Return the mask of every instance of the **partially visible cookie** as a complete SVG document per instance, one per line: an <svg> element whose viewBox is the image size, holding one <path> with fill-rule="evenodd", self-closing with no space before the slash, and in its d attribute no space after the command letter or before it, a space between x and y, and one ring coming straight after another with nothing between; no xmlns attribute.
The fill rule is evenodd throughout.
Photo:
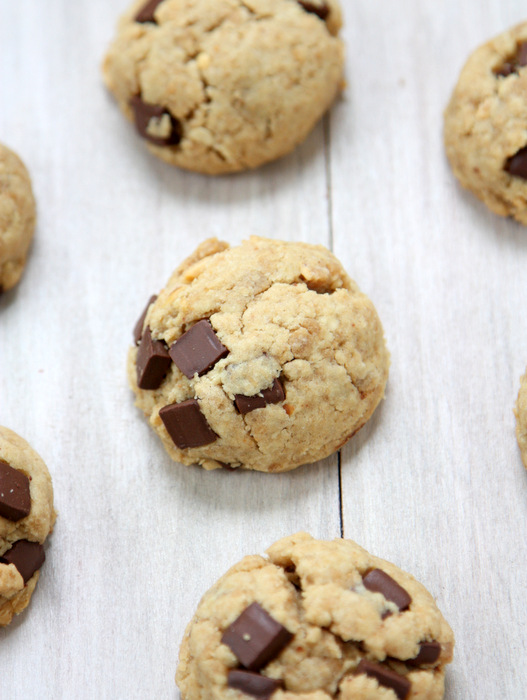
<svg viewBox="0 0 527 700"><path fill-rule="evenodd" d="M527 21L492 39L474 51L464 67L445 113L444 136L447 155L453 170L462 185L471 191L497 214L513 217L523 224L527 224Z"/></svg>
<svg viewBox="0 0 527 700"><path fill-rule="evenodd" d="M325 247L253 237L233 248L215 239L206 240L175 272L159 296L151 298L134 331L135 346L129 350L129 380L138 404L172 458L185 464L199 464L208 469L228 467L279 473L324 458L338 449L367 422L383 396L388 375L389 357L380 320L370 299L358 289L335 256Z"/></svg>
<svg viewBox="0 0 527 700"><path fill-rule="evenodd" d="M0 426L0 626L6 626L15 614L20 613L28 604L39 577L40 570L45 558L43 544L53 527L56 516L53 506L53 491L50 475L44 462L25 440L9 429Z"/></svg>
<svg viewBox="0 0 527 700"><path fill-rule="evenodd" d="M25 265L27 253L32 239L35 226L35 201L33 196L30 178L26 168L20 159L16 154L0 143L0 292L10 289L19 281Z"/></svg>
<svg viewBox="0 0 527 700"><path fill-rule="evenodd" d="M320 541L303 532L278 541L267 550L267 556L247 556L229 570L203 597L186 630L180 651L176 678L183 700L248 700L256 697L277 700L331 700L440 700L444 695L445 666L452 660L454 643L453 633L429 592L409 574L390 563L371 555L351 540Z"/></svg>
<svg viewBox="0 0 527 700"><path fill-rule="evenodd" d="M527 372L522 376L516 405L515 412L517 422L516 427L516 434L523 462L527 469Z"/></svg>
<svg viewBox="0 0 527 700"><path fill-rule="evenodd" d="M103 67L104 79L127 118L133 122L152 153L173 165L208 174L227 173L256 167L286 154L302 141L329 106L343 86L343 44L336 36L341 24L341 11L336 0L137 0L121 20L117 35L106 56Z"/></svg>

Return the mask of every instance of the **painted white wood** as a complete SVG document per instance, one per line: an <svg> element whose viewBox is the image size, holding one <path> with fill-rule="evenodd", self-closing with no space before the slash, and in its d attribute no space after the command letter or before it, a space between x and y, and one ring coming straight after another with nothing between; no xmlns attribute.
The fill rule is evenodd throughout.
<svg viewBox="0 0 527 700"><path fill-rule="evenodd" d="M457 636L456 659L448 674L448 699L522 698L525 694L526 480L515 443L512 407L527 359L525 317L527 234L522 227L494 216L456 185L443 156L440 116L467 53L478 43L524 17L520 0L344 1L348 88L329 118L330 150L326 155L322 123L293 155L253 173L213 179L174 170L145 153L101 84L99 65L125 0L0 0L0 139L21 154L31 172L39 207L38 229L25 277L17 290L0 298L0 422L19 432L41 453L53 475L59 519L47 550L48 558L30 608L0 634L1 699L178 698L173 680L180 638L199 598L220 574L246 554L260 551L281 536L302 528L327 539L340 534L337 457L284 475L209 473L172 464L133 406L123 367L132 327L148 296L161 286L177 263L209 234L235 243L250 234L330 244L378 308L393 358L386 399L370 422L342 453L344 534L416 574L436 595Z"/></svg>
<svg viewBox="0 0 527 700"><path fill-rule="evenodd" d="M346 31L349 89L331 117L331 170L334 249L376 303L393 357L385 402L373 420L342 453L344 534L413 573L434 593L457 638L455 661L448 671L447 699L525 698L527 679L525 618L526 610L527 475L521 463L514 433L513 406L527 359L526 297L527 233L524 227L495 216L457 185L449 169L442 147L442 114L465 58L475 46L526 17L520 2L414 2L392 3L373 0L348 4Z"/></svg>

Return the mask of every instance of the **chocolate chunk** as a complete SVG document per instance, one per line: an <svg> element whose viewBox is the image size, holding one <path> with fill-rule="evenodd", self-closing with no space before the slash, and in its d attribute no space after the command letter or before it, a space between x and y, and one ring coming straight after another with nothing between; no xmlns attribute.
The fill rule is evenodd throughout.
<svg viewBox="0 0 527 700"><path fill-rule="evenodd" d="M415 658L406 660L406 664L412 666L417 666L425 664L435 664L439 658L441 653L441 647L440 643L434 641L432 642L422 642L420 645L420 650Z"/></svg>
<svg viewBox="0 0 527 700"><path fill-rule="evenodd" d="M259 670L278 655L282 649L286 646L293 636L288 630L270 616L259 604L255 602L248 606L223 634L221 641L230 648L244 667L250 670Z"/></svg>
<svg viewBox="0 0 527 700"><path fill-rule="evenodd" d="M141 389L151 390L156 389L160 386L168 371L172 362L164 342L159 340L152 340L151 331L147 326L143 335L137 354L136 360L137 380L138 387Z"/></svg>
<svg viewBox="0 0 527 700"><path fill-rule="evenodd" d="M0 460L0 516L9 520L15 522L29 515L31 504L29 478L22 472L12 467L4 460Z"/></svg>
<svg viewBox="0 0 527 700"><path fill-rule="evenodd" d="M505 166L505 170L511 175L517 177L527 180L527 145L518 151L515 155L508 159Z"/></svg>
<svg viewBox="0 0 527 700"><path fill-rule="evenodd" d="M271 387L260 392L260 393L253 396L246 396L238 394L235 395L235 403L236 407L241 414L246 414L256 409L265 407L268 404L278 403L284 400L285 394L282 384L278 379L275 379Z"/></svg>
<svg viewBox="0 0 527 700"><path fill-rule="evenodd" d="M227 355L229 351L220 341L208 320L200 320L177 340L169 349L170 356L179 369L190 379L197 373L200 377L212 368L216 362Z"/></svg>
<svg viewBox="0 0 527 700"><path fill-rule="evenodd" d="M411 682L403 676L393 671L387 667L362 658L357 668L357 672L365 674L370 677L375 678L380 685L392 689L399 700L406 700L411 687Z"/></svg>
<svg viewBox="0 0 527 700"><path fill-rule="evenodd" d="M157 299L157 295L152 295L149 300L145 308L137 322L134 328L133 335L134 341L136 345L139 344L143 333L143 328L147 313L151 304Z"/></svg>
<svg viewBox="0 0 527 700"><path fill-rule="evenodd" d="M181 403L173 404L164 407L159 411L159 415L164 424L166 429L176 446L182 449L194 447L199 447L214 442L218 437L210 427L206 419L200 410L198 401L195 399L190 399Z"/></svg>
<svg viewBox="0 0 527 700"><path fill-rule="evenodd" d="M401 611L406 610L412 601L410 596L405 589L400 586L393 578L380 569L371 569L363 579L363 584L369 591L381 593L388 600L395 603Z"/></svg>
<svg viewBox="0 0 527 700"><path fill-rule="evenodd" d="M266 677L254 672L237 669L233 669L228 672L228 679L227 683L228 687L239 690L245 694L258 698L262 700L266 700L278 689L283 687L283 681Z"/></svg>
<svg viewBox="0 0 527 700"><path fill-rule="evenodd" d="M0 558L0 562L7 564L14 564L21 575L25 584L29 580L38 569L40 569L45 560L45 555L43 546L36 542L31 542L27 540L19 540L13 544L12 548L4 553Z"/></svg>
<svg viewBox="0 0 527 700"><path fill-rule="evenodd" d="M316 14L321 20L325 20L329 14L330 10L328 6L325 2L318 4L311 2L307 0L298 0L299 3L303 8L306 12Z"/></svg>
<svg viewBox="0 0 527 700"><path fill-rule="evenodd" d="M137 14L134 18L136 22L143 23L150 22L157 23L154 16L154 12L157 7L164 0L149 0L142 8Z"/></svg>
<svg viewBox="0 0 527 700"><path fill-rule="evenodd" d="M502 77L507 77L513 73L517 73L519 68L521 68L527 65L527 42L522 42L517 47L515 55L511 57L500 67L495 72L496 75Z"/></svg>
<svg viewBox="0 0 527 700"><path fill-rule="evenodd" d="M527 42L522 42L518 47L516 58L516 62L519 67L523 67L527 65Z"/></svg>
<svg viewBox="0 0 527 700"><path fill-rule="evenodd" d="M153 144L161 146L176 145L180 142L182 134L181 125L179 121L171 115L169 111L162 106L150 104L143 101L139 95L132 97L129 103L134 113L134 118L137 131L144 138ZM166 136L155 136L148 132L148 127L151 119L160 120L164 115L168 115L170 119L170 133Z"/></svg>

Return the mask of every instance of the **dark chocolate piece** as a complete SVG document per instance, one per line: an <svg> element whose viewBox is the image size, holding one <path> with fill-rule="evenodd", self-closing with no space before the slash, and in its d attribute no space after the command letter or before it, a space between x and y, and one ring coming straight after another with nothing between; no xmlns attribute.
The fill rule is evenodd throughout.
<svg viewBox="0 0 527 700"><path fill-rule="evenodd" d="M369 590L373 592L379 592L388 600L395 603L401 611L406 610L412 601L410 596L405 589L400 586L393 578L380 569L373 569L364 576L363 581L364 586Z"/></svg>
<svg viewBox="0 0 527 700"><path fill-rule="evenodd" d="M45 560L45 555L43 546L39 543L26 540L19 540L13 544L12 548L4 553L0 558L0 562L7 564L14 564L21 575L25 584L29 580L38 569L40 569Z"/></svg>
<svg viewBox="0 0 527 700"><path fill-rule="evenodd" d="M267 613L259 604L255 602L248 606L223 634L221 641L230 648L244 667L250 670L259 670L278 655L283 648L289 643L293 636L289 631Z"/></svg>
<svg viewBox="0 0 527 700"><path fill-rule="evenodd" d="M306 12L312 13L318 16L321 20L325 20L329 14L330 9L326 3L317 4L306 0L298 0L299 3L303 8Z"/></svg>
<svg viewBox="0 0 527 700"><path fill-rule="evenodd" d="M281 382L277 379L275 379L271 387L266 389L255 395L251 396L246 396L238 394L235 395L235 403L236 407L241 414L246 414L256 409L265 407L268 404L274 404L283 401L285 397L285 393Z"/></svg>
<svg viewBox="0 0 527 700"><path fill-rule="evenodd" d="M380 685L392 689L396 695L401 700L406 700L411 687L411 683L408 679L385 666L362 658L357 668L357 673L363 673L370 677L375 678Z"/></svg>
<svg viewBox="0 0 527 700"><path fill-rule="evenodd" d="M164 342L159 340L152 340L151 331L147 326L143 335L137 354L136 360L137 380L138 387L141 389L151 390L156 389L160 386L168 371L172 362L166 346Z"/></svg>
<svg viewBox="0 0 527 700"><path fill-rule="evenodd" d="M273 679L254 672L237 669L233 669L228 672L228 678L227 683L228 687L239 690L245 694L264 700L268 700L273 693L278 689L283 687L283 682L278 679Z"/></svg>
<svg viewBox="0 0 527 700"><path fill-rule="evenodd" d="M195 399L190 399L183 402L166 406L159 411L159 415L164 424L166 429L174 443L178 448L183 449L202 446L214 442L218 437L210 427L205 417L200 410L198 401Z"/></svg>
<svg viewBox="0 0 527 700"><path fill-rule="evenodd" d="M134 341L136 345L139 344L142 337L143 331L143 327L150 305L157 299L157 295L152 295L149 300L144 310L136 323L134 328L133 335Z"/></svg>
<svg viewBox="0 0 527 700"><path fill-rule="evenodd" d="M510 175L527 180L527 146L526 146L517 151L518 152L506 161L505 169Z"/></svg>
<svg viewBox="0 0 527 700"><path fill-rule="evenodd" d="M161 146L176 145L180 142L182 134L181 125L179 121L174 117L170 113L165 107L144 102L140 96L138 95L132 97L129 103L134 113L134 119L137 131L143 138L155 145ZM165 114L170 117L171 127L169 135L165 137L159 137L151 135L148 131L148 127L149 123L152 118L161 119Z"/></svg>
<svg viewBox="0 0 527 700"><path fill-rule="evenodd" d="M216 362L227 355L229 351L220 341L208 320L200 320L171 345L169 351L171 358L181 371L190 379L197 373L200 377L212 368Z"/></svg>
<svg viewBox="0 0 527 700"><path fill-rule="evenodd" d="M519 68L525 67L527 64L527 42L523 42L517 46L515 55L510 58L500 67L495 72L496 75L502 77L506 77L514 73L517 73Z"/></svg>
<svg viewBox="0 0 527 700"><path fill-rule="evenodd" d="M12 467L5 460L0 460L0 516L9 520L15 522L29 515L31 507L31 503L29 479L24 473Z"/></svg>
<svg viewBox="0 0 527 700"><path fill-rule="evenodd" d="M420 643L420 650L415 658L406 660L406 664L412 666L418 666L424 664L435 664L439 659L441 652L441 644L435 641L430 642L424 642Z"/></svg>
<svg viewBox="0 0 527 700"><path fill-rule="evenodd" d="M136 22L143 23L150 22L157 23L154 16L154 12L157 7L163 0L149 0L142 8L137 14L134 18Z"/></svg>

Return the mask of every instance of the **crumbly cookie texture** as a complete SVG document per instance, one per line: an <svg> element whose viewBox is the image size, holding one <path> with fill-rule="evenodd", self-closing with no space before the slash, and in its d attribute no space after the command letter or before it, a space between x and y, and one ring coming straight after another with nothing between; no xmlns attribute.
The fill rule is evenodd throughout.
<svg viewBox="0 0 527 700"><path fill-rule="evenodd" d="M337 697L347 700L438 700L443 697L445 667L453 658L454 636L429 592L409 574L388 562L373 556L350 540L319 541L302 532L278 541L267 550L267 557L247 556L229 570L203 597L186 630L180 651L176 680L184 700L243 700L249 696L276 700L326 700Z"/></svg>
<svg viewBox="0 0 527 700"><path fill-rule="evenodd" d="M446 152L454 173L464 187L470 190L495 213L512 217L527 225L527 21L480 46L469 58L464 67L445 113L444 136Z"/></svg>
<svg viewBox="0 0 527 700"><path fill-rule="evenodd" d="M338 449L365 424L382 398L388 374L389 358L380 321L373 305L348 276L335 256L322 246L253 237L236 247L209 238L176 270L157 298L151 298L147 310L136 325L136 346L129 351L129 379L137 402L173 459L186 464L200 463L206 469L228 467L279 473L322 458Z"/></svg>
<svg viewBox="0 0 527 700"><path fill-rule="evenodd" d="M19 281L25 265L27 253L33 236L36 216L34 199L29 175L19 156L0 143L0 292L10 289Z"/></svg>
<svg viewBox="0 0 527 700"><path fill-rule="evenodd" d="M174 165L208 174L228 173L256 167L286 154L304 139L343 87L343 44L336 36L341 25L341 10L336 0L142 0L134 3L119 23L117 36L110 48L103 63L104 80L127 118L133 122L153 154Z"/></svg>
<svg viewBox="0 0 527 700"><path fill-rule="evenodd" d="M50 475L44 462L25 440L9 429L0 426L0 626L8 625L14 615L20 613L28 604L39 577L40 568L45 559L43 544L53 527L56 516L53 506L53 491Z"/></svg>
<svg viewBox="0 0 527 700"><path fill-rule="evenodd" d="M526 373L522 376L515 411L517 423L516 424L516 434L523 462L527 469L527 370Z"/></svg>

